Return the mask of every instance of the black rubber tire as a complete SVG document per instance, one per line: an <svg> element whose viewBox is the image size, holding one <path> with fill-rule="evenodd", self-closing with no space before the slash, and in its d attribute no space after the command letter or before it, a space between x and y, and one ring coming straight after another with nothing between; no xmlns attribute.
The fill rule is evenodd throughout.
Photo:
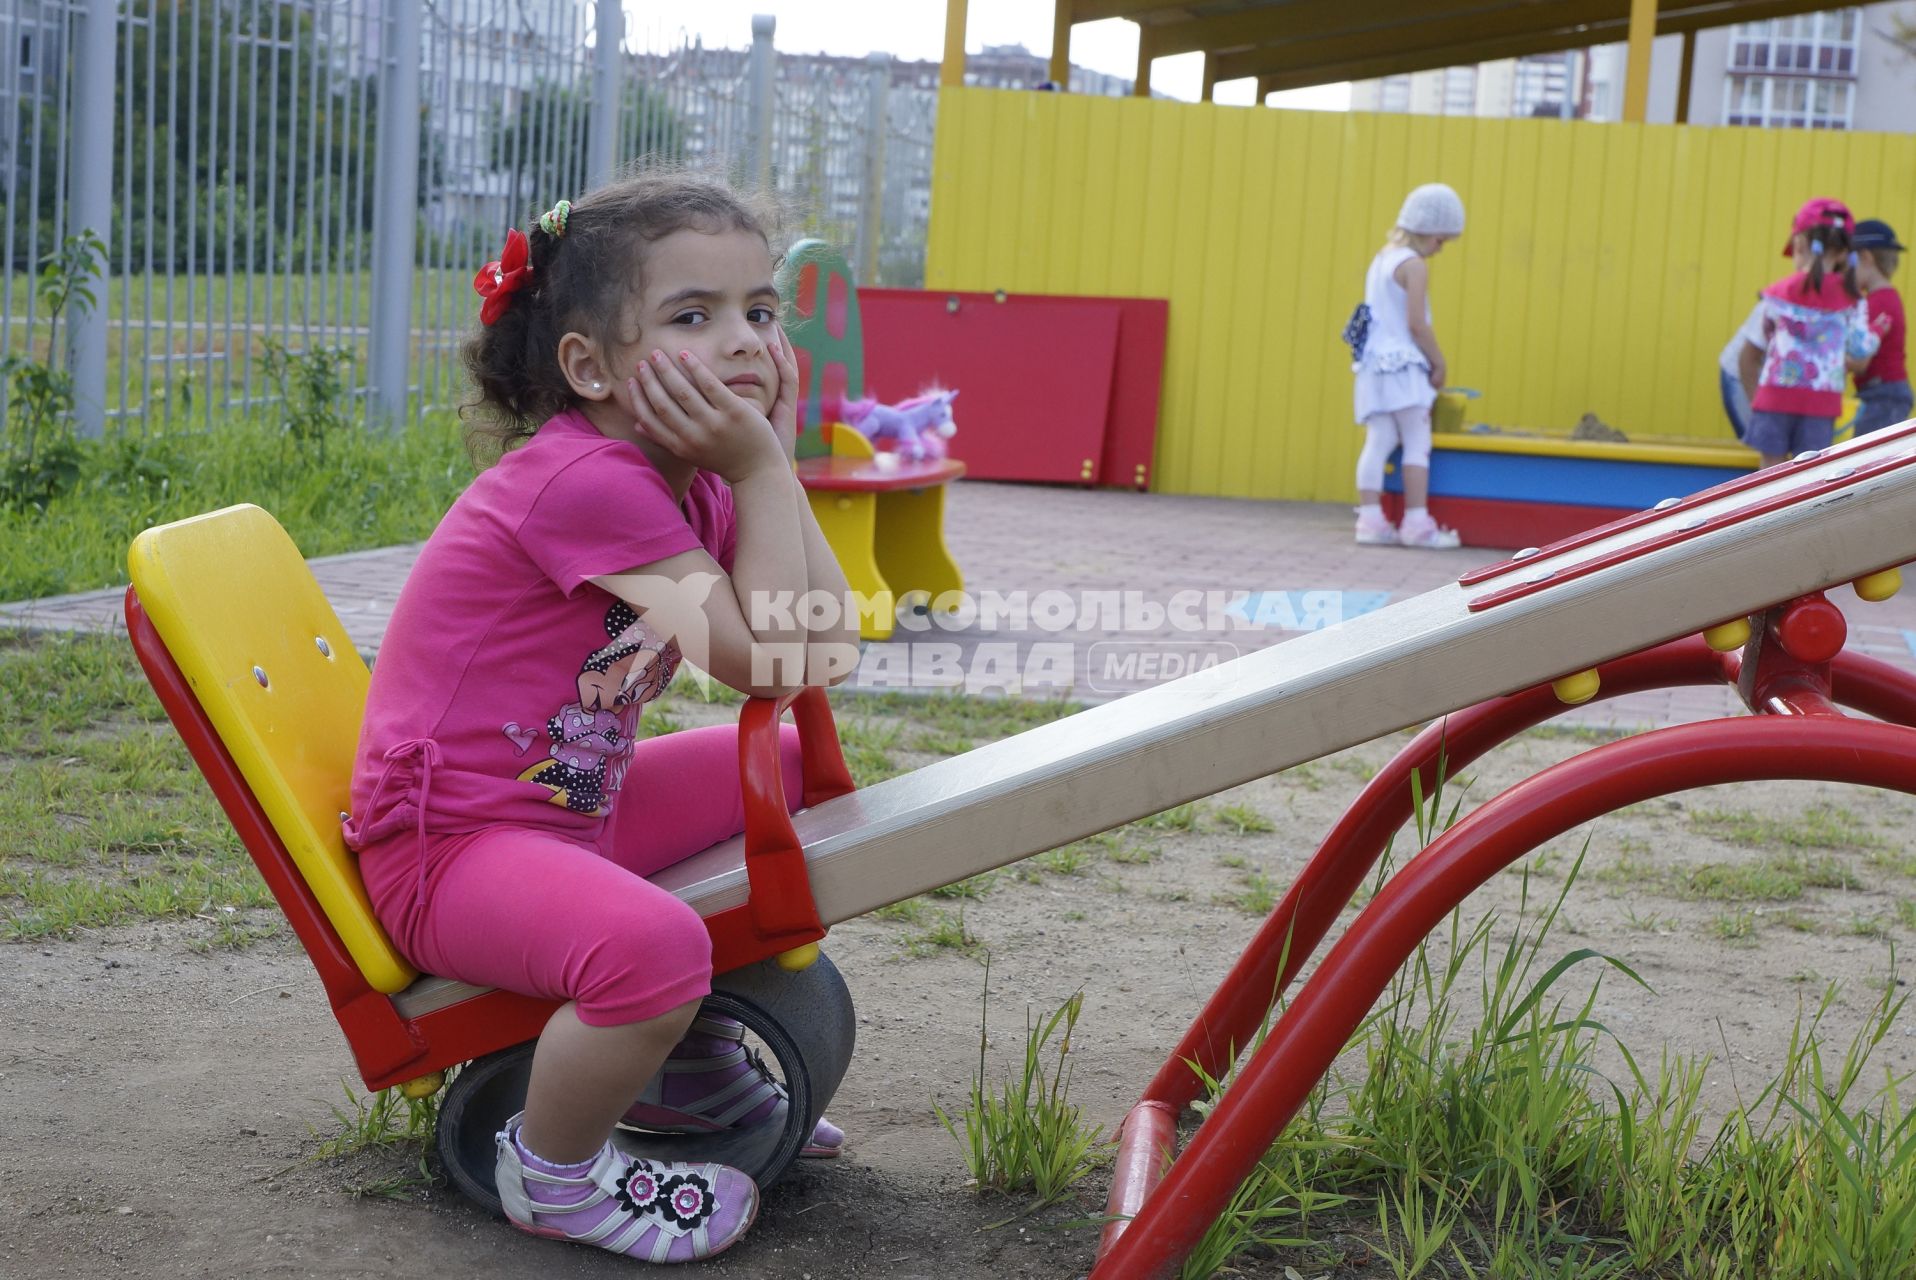
<svg viewBox="0 0 1916 1280"><path fill-rule="evenodd" d="M791 1100L781 1115L749 1130L730 1130L711 1135L646 1135L622 1129L615 1134L615 1143L635 1155L668 1160L712 1161L743 1169L763 1187L771 1185L791 1167L842 1079L852 1054L856 1019L843 978L823 954L811 967L792 975L769 961L717 977L703 1009L737 1019L762 1042L785 1082ZM439 1105L435 1142L438 1160L450 1183L493 1216L503 1214L495 1186L496 1134L523 1108L535 1042L527 1041L465 1064L455 1075Z"/></svg>

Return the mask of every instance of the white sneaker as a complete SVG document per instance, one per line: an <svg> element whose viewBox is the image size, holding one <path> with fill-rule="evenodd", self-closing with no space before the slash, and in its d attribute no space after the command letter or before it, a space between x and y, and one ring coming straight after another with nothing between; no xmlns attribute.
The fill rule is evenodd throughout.
<svg viewBox="0 0 1916 1280"><path fill-rule="evenodd" d="M1370 517L1360 513L1356 521L1355 540L1359 545L1397 545L1399 540L1398 529L1382 516Z"/></svg>
<svg viewBox="0 0 1916 1280"><path fill-rule="evenodd" d="M1427 514L1419 519L1407 516L1398 532L1397 542L1406 547L1429 549L1455 549L1461 546L1461 536L1454 530L1440 525Z"/></svg>

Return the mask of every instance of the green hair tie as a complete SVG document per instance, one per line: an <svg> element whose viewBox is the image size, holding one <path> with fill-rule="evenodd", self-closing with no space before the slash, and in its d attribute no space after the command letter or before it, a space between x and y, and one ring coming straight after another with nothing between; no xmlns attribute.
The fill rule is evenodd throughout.
<svg viewBox="0 0 1916 1280"><path fill-rule="evenodd" d="M561 199L548 211L540 215L537 224L542 231L554 239L563 239L571 206L569 200Z"/></svg>

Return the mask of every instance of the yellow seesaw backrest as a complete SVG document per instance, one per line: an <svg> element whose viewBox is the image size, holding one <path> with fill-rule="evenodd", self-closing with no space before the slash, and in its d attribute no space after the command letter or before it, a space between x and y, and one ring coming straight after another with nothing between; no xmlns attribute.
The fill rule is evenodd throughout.
<svg viewBox="0 0 1916 1280"><path fill-rule="evenodd" d="M397 953L374 916L353 856L344 843L339 820L348 803L351 771L370 675L293 541L273 517L255 505L240 505L147 530L136 538L128 555L131 578L143 607L340 938L375 991L400 992L418 975Z"/></svg>

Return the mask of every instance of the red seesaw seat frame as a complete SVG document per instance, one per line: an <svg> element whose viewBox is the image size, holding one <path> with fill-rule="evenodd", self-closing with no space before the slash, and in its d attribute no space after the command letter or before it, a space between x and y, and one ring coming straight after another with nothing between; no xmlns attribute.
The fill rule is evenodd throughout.
<svg viewBox="0 0 1916 1280"><path fill-rule="evenodd" d="M536 1037L558 1003L495 989L454 989L452 1003L418 1000L419 1012L405 1012L407 994L449 985L427 976L396 996L375 991L348 952L132 589L127 589L125 615L132 645L158 697L313 962L368 1090L389 1088ZM784 711L791 710L802 740L803 805L809 807L853 790L824 690L810 687L778 700L748 699L740 715L740 751L746 818L745 863L751 893L746 903L706 917L717 972L726 972L815 942L826 934L813 900L805 860L785 803L778 727Z"/></svg>

